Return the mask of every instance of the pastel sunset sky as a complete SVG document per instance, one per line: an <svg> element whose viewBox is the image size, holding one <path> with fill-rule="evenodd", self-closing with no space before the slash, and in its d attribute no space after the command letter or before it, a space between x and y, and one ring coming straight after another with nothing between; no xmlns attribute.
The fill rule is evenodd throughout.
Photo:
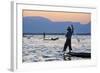
<svg viewBox="0 0 100 73"><path fill-rule="evenodd" d="M23 14L21 15L26 16L39 16L47 18L52 21L59 22L67 21L76 22L80 22L82 24L86 24L90 22L91 22L91 14L89 13L73 12L61 12L47 11L37 11L27 10L23 10Z"/></svg>

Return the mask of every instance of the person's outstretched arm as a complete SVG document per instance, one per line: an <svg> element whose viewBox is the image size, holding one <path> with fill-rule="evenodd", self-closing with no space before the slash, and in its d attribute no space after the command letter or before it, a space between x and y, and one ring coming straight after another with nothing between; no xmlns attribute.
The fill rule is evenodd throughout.
<svg viewBox="0 0 100 73"><path fill-rule="evenodd" d="M72 30L72 34L74 32L74 28L72 24L71 26Z"/></svg>

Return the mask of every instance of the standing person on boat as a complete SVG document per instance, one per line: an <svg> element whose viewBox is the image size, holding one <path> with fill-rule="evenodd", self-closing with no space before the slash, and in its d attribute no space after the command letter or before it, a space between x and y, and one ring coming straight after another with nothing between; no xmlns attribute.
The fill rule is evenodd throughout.
<svg viewBox="0 0 100 73"><path fill-rule="evenodd" d="M69 47L69 53L72 51L71 40L72 35L74 31L74 29L73 25L69 26L68 25L66 36L65 34L66 40L66 42L65 42L63 50L64 54L65 54L67 47Z"/></svg>
<svg viewBox="0 0 100 73"><path fill-rule="evenodd" d="M43 32L43 38L45 41L45 32Z"/></svg>

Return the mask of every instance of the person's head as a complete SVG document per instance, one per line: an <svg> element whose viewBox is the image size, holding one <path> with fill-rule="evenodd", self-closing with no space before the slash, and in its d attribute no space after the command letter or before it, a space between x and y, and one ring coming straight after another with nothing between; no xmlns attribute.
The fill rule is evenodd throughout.
<svg viewBox="0 0 100 73"><path fill-rule="evenodd" d="M68 25L67 31L71 31L71 27L69 26Z"/></svg>

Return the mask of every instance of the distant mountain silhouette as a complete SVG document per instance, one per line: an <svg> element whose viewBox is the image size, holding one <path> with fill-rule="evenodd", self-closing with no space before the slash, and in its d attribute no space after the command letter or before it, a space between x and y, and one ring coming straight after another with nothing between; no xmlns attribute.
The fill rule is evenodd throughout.
<svg viewBox="0 0 100 73"><path fill-rule="evenodd" d="M24 16L23 19L23 33L44 33L42 32L49 33L66 33L66 30L69 25L73 24L75 29L75 33L90 33L91 31L91 26L88 22L88 24L80 24L80 22L70 22L68 21L64 22L58 21L60 22L54 22L46 18L38 16L33 16L35 17L31 16Z"/></svg>

